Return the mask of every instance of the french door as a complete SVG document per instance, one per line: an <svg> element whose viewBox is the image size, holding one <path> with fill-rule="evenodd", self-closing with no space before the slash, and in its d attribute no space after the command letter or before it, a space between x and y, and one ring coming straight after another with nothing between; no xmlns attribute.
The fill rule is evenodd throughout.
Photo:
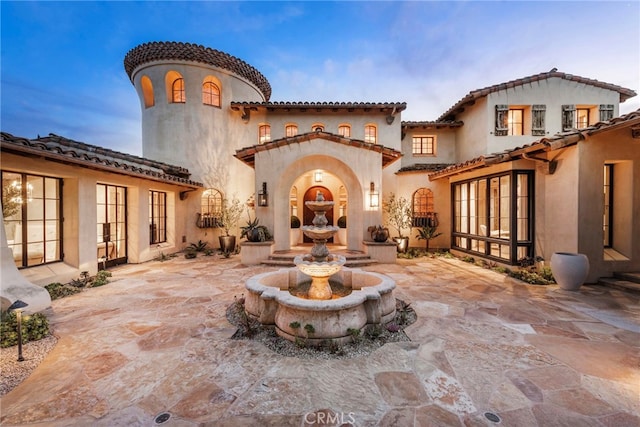
<svg viewBox="0 0 640 427"><path fill-rule="evenodd" d="M126 188L118 186L102 184L97 184L97 233L98 243L97 252L99 269L127 262Z"/></svg>

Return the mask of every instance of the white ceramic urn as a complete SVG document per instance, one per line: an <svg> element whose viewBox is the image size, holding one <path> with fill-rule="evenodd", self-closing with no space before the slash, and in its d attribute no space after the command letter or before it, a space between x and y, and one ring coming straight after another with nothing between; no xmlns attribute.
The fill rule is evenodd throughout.
<svg viewBox="0 0 640 427"><path fill-rule="evenodd" d="M577 291L586 279L589 272L589 261L585 254L561 252L555 252L551 258L551 270L557 284L564 290L573 291Z"/></svg>

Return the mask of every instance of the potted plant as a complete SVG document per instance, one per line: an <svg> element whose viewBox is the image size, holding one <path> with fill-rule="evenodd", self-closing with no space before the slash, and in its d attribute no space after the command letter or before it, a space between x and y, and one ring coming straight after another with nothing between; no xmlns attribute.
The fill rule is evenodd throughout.
<svg viewBox="0 0 640 427"><path fill-rule="evenodd" d="M404 197L398 197L393 193L391 193L388 199L383 202L383 211L386 216L386 221L396 230L398 235L392 239L398 244L397 248L398 252L405 253L408 249L409 241L409 237L403 235L401 230L410 229L412 224L412 211L410 201Z"/></svg>
<svg viewBox="0 0 640 427"><path fill-rule="evenodd" d="M241 228L241 238L246 237L248 241L253 242L263 242L269 240L273 237L266 226L262 225L259 225L259 221L257 217L253 220L249 219L247 225Z"/></svg>
<svg viewBox="0 0 640 427"><path fill-rule="evenodd" d="M231 253L235 251L236 245L236 236L230 234L230 230L236 227L242 213L243 209L240 201L234 195L234 199L229 200L225 198L222 201L222 207L219 222L219 226L224 230L224 235L219 236L220 250L224 253Z"/></svg>
<svg viewBox="0 0 640 427"><path fill-rule="evenodd" d="M301 235L301 223L300 219L296 216L292 215L290 219L290 246L295 246L299 243Z"/></svg>
<svg viewBox="0 0 640 427"><path fill-rule="evenodd" d="M429 252L429 248L430 240L435 238L441 235L443 233L437 232L437 225L428 225L421 227L418 231L418 235L415 236L419 240L426 240L426 246L425 248L427 253Z"/></svg>
<svg viewBox="0 0 640 427"><path fill-rule="evenodd" d="M373 241L381 243L386 242L389 237L389 232L388 228L384 227L381 224L376 226L370 226L367 230L370 234Z"/></svg>

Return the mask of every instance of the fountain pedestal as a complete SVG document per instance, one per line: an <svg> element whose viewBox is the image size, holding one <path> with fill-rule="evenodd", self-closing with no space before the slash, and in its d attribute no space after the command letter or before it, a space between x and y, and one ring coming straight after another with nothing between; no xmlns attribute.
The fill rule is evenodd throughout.
<svg viewBox="0 0 640 427"><path fill-rule="evenodd" d="M328 226L328 221L325 215L326 211L333 208L334 201L324 201L321 191L318 191L315 201L308 201L304 204L314 212L313 226L305 226L301 227L302 231L305 235L313 240L314 244L310 254L302 256L298 256L294 258L294 263L298 269L312 278L312 282L308 294L308 298L312 299L327 300L332 298L332 292L329 282L329 277L339 271L346 261L345 257L337 255L330 255L326 243L340 228L333 226Z"/></svg>

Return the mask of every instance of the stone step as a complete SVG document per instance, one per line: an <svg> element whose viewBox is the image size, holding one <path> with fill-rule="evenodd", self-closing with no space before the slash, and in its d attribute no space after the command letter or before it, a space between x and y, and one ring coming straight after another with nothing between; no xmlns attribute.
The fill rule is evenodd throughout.
<svg viewBox="0 0 640 427"><path fill-rule="evenodd" d="M618 272L613 274L615 278L623 280L640 284L640 273L636 272L632 272L624 273Z"/></svg>
<svg viewBox="0 0 640 427"><path fill-rule="evenodd" d="M613 288L636 293L640 293L640 283L619 279L615 277L603 277L598 280L598 283L605 286Z"/></svg>

